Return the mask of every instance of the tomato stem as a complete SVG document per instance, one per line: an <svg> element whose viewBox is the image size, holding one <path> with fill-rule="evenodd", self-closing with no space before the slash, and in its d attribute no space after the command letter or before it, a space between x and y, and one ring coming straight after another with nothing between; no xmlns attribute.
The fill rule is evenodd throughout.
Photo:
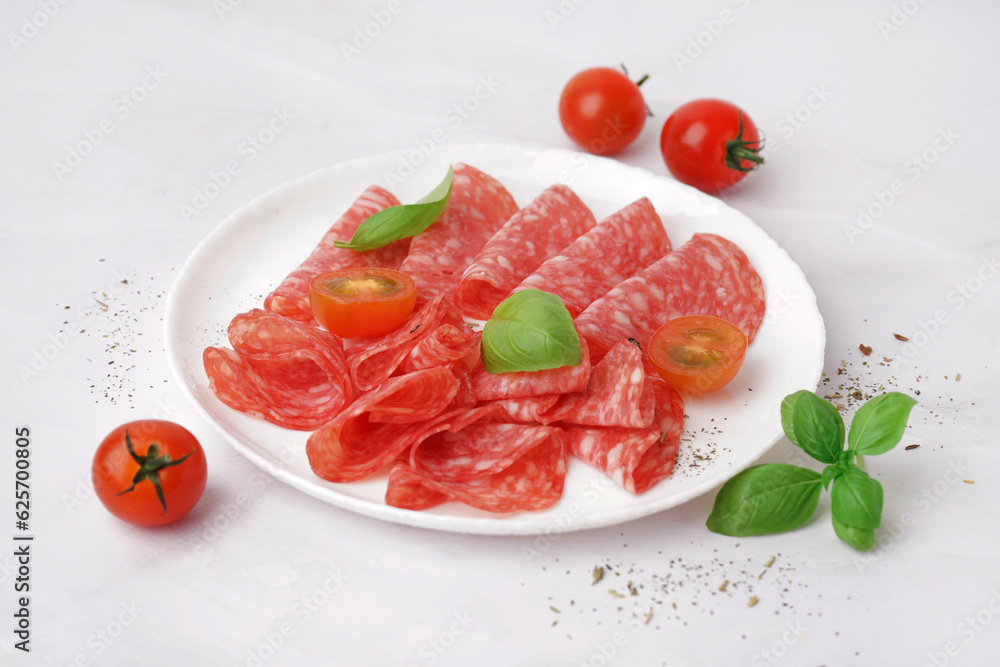
<svg viewBox="0 0 1000 667"><path fill-rule="evenodd" d="M158 473L165 468L178 465L190 456L194 451L189 452L176 461L171 460L170 454L159 456L159 446L155 443L150 444L145 455L138 455L133 448L128 431L126 429L125 434L126 447L130 455L140 466L134 476L130 487L117 493L118 496L133 491L138 483L148 479L153 485L166 516L167 508Z"/></svg>
<svg viewBox="0 0 1000 667"><path fill-rule="evenodd" d="M751 171L764 162L764 157L758 154L764 148L762 140L750 141L744 140L743 135L744 130L742 112L738 112L739 123L737 136L726 143L724 164L729 168L745 173ZM744 166L743 160L751 162L751 166Z"/></svg>
<svg viewBox="0 0 1000 667"><path fill-rule="evenodd" d="M644 74L639 80L635 82L635 86L639 87L649 79L650 74ZM644 103L647 113L647 117L653 117L653 113L649 105ZM621 68L626 77L629 77L628 71L624 63L621 63Z"/></svg>

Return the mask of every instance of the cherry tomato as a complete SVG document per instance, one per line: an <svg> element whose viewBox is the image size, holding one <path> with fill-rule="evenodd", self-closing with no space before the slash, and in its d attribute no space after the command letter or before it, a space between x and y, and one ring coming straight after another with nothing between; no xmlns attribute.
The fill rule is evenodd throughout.
<svg viewBox="0 0 1000 667"><path fill-rule="evenodd" d="M653 335L648 345L648 354L651 363L661 377L680 392L692 395L703 394L717 390L729 383L736 375L742 366L748 343L747 337L739 328L725 320L710 316L686 316L674 319L661 326Z"/></svg>
<svg viewBox="0 0 1000 667"><path fill-rule="evenodd" d="M129 523L145 526L157 526L175 522L190 512L201 498L207 479L207 465L203 450L196 438L186 429L173 422L149 419L126 423L113 430L99 445L92 464L92 480L96 495L112 514Z"/></svg>
<svg viewBox="0 0 1000 667"><path fill-rule="evenodd" d="M310 301L313 313L317 321L330 332L345 338L365 338L383 335L397 329L414 310L417 292L415 281L407 275L398 271L383 268L369 267L333 271L320 274L313 278L310 285Z"/></svg>
<svg viewBox="0 0 1000 667"><path fill-rule="evenodd" d="M716 99L700 99L681 106L668 118L662 129L660 140L661 153L668 169L677 180L708 193L720 191L738 182L764 161L759 152L763 147L757 127L746 113L731 103Z"/></svg>
<svg viewBox="0 0 1000 667"><path fill-rule="evenodd" d="M599 67L582 71L570 79L562 92L559 104L559 114L561 123L568 136L583 149L593 154L608 155L620 151L634 141L643 128L647 115L647 108L639 88L645 77L637 83L633 82L623 72L611 68Z"/></svg>

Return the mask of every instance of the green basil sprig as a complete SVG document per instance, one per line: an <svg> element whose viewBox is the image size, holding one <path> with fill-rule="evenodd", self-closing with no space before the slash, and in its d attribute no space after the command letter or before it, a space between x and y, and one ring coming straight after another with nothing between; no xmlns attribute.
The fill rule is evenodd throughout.
<svg viewBox="0 0 1000 667"><path fill-rule="evenodd" d="M803 390L787 396L781 404L781 420L784 431L789 440L819 462L827 464L821 473L805 468L782 463L762 464L750 467L729 480L719 492L706 525L713 532L733 536L772 534L796 529L806 523L815 513L822 488L830 489L833 528L840 539L857 550L867 551L874 547L874 534L880 525L884 498L882 486L863 470L864 456L884 453L891 450L901 439L915 400L903 393L889 392L866 402L854 415L845 445L845 424L836 408L813 393Z"/></svg>
<svg viewBox="0 0 1000 667"><path fill-rule="evenodd" d="M357 229L349 242L335 241L335 247L364 251L382 247L394 241L413 236L425 230L440 216L447 204L451 194L453 181L453 170L450 166L443 181L424 197L414 204L395 206L380 211L367 218Z"/></svg>
<svg viewBox="0 0 1000 667"><path fill-rule="evenodd" d="M535 371L580 364L582 360L582 350L572 317L560 298L550 293L535 289L526 289L513 294L498 305L482 330L481 345L482 361L486 371L493 374L520 371Z"/></svg>

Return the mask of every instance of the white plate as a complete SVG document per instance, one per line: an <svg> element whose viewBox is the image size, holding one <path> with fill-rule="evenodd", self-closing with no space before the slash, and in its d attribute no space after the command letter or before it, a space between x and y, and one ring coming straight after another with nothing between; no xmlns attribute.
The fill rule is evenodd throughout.
<svg viewBox="0 0 1000 667"><path fill-rule="evenodd" d="M782 436L779 407L783 397L800 389L816 389L823 368L825 332L813 292L798 266L751 220L716 199L664 177L610 160L570 151L497 144L438 146L429 157L415 149L351 161L317 172L268 192L230 216L201 242L181 272L168 297L165 321L166 348L171 369L194 404L236 450L283 482L341 508L393 522L449 531L489 534L542 534L605 526L634 519L670 508L711 490L757 460ZM497 516L451 502L420 513L385 506L386 474L355 484L331 484L312 474L305 452L306 433L287 430L237 412L223 405L209 390L201 352L209 345L228 345L225 330L234 315L260 305L264 296L304 259L332 223L370 183L390 188L404 202L416 201L438 183L449 164L465 162L498 178L523 207L551 183L562 182L575 189L599 220L644 195L655 204L675 248L696 232L716 232L742 246L764 280L767 304L764 326L750 348L742 371L730 385L716 394L687 402L685 435L675 474L641 496L632 496L580 461L571 460L562 500L547 511Z"/></svg>

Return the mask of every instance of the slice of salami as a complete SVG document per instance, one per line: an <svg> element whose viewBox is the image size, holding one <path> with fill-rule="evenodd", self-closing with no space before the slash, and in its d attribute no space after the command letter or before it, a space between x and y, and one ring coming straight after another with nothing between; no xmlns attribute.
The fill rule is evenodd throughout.
<svg viewBox="0 0 1000 667"><path fill-rule="evenodd" d="M406 256L409 246L409 239L404 239L365 253L335 247L334 241L349 241L362 222L375 213L400 203L394 195L381 187L373 185L369 187L339 219L329 229L305 261L285 278L279 286L265 298L264 308L298 321L309 323L314 321L309 300L310 282L315 275L326 271L358 267L373 266L396 269Z"/></svg>
<svg viewBox="0 0 1000 667"><path fill-rule="evenodd" d="M489 240L463 274L455 296L455 304L467 317L485 320L489 318L495 307L544 262L594 226L596 221L591 211L568 186L557 184L546 189L532 202L513 215Z"/></svg>
<svg viewBox="0 0 1000 667"><path fill-rule="evenodd" d="M398 461L393 465L388 478L385 502L387 506L418 511L434 507L450 500L449 492L440 489L426 481L426 476L414 471L407 461Z"/></svg>
<svg viewBox="0 0 1000 667"><path fill-rule="evenodd" d="M557 421L583 425L643 428L651 426L654 420L655 403L652 383L645 373L642 353L636 344L623 340L610 351L593 369L585 391L564 395L554 407L541 415L541 423Z"/></svg>
<svg viewBox="0 0 1000 667"><path fill-rule="evenodd" d="M449 295L456 289L462 274L490 238L517 210L515 200L498 180L468 165L459 164L454 167L453 187L447 206L439 218L424 231L412 238L408 255L398 269L414 278L418 287L418 300L438 294Z"/></svg>
<svg viewBox="0 0 1000 667"><path fill-rule="evenodd" d="M563 396L558 394L549 394L540 396L505 399L490 402L498 406L498 419L506 421L543 424L551 421L544 417L556 404Z"/></svg>
<svg viewBox="0 0 1000 667"><path fill-rule="evenodd" d="M672 473L677 457L684 420L683 403L681 395L657 377L652 380L656 401L656 415L653 427L641 429L617 428L565 427L570 452L588 464L602 471L617 484L633 494L641 494Z"/></svg>
<svg viewBox="0 0 1000 667"><path fill-rule="evenodd" d="M649 199L643 197L606 218L553 257L547 260L512 291L534 288L553 293L560 297L572 315L576 316L595 300L619 283L630 277L670 252L671 246L661 220Z"/></svg>
<svg viewBox="0 0 1000 667"><path fill-rule="evenodd" d="M203 361L212 392L227 406L287 428L298 430L311 430L334 418L353 398L353 388L349 378L341 339L321 329L295 322L282 316L259 309L235 316L228 329L228 336L233 349L210 347L203 352Z"/></svg>
<svg viewBox="0 0 1000 667"><path fill-rule="evenodd" d="M477 401L491 401L503 399L520 398L580 391L585 389L591 373L590 356L586 341L581 338L582 360L580 364L539 371L519 371L496 374L488 373L480 363L472 373L472 383L473 393Z"/></svg>
<svg viewBox="0 0 1000 667"><path fill-rule="evenodd" d="M478 360L481 332L472 330L464 321L456 308L448 308L444 314L440 323L415 345L409 352L402 365L403 372L448 364L459 359L469 359L471 364Z"/></svg>
<svg viewBox="0 0 1000 667"><path fill-rule="evenodd" d="M442 431L416 444L410 451L410 465L417 471L425 473L434 480L441 482L456 482L496 474L508 468L518 459L550 438L563 438L561 429L548 426L506 423L489 420L480 420L457 432Z"/></svg>
<svg viewBox="0 0 1000 667"><path fill-rule="evenodd" d="M363 391L371 390L386 380L401 366L413 349L439 325L450 307L440 295L419 306L398 329L385 335L364 340L348 348L346 356L350 375L356 387Z"/></svg>
<svg viewBox="0 0 1000 667"><path fill-rule="evenodd" d="M637 275L622 282L592 304L574 320L578 330L591 343L591 354L597 359L622 340L634 337L645 350L653 333L665 322L677 317L689 315L711 315L727 320L741 329L752 342L763 319L765 308L764 288L761 279L745 254L736 244L721 236L713 234L695 234L690 240Z"/></svg>
<svg viewBox="0 0 1000 667"><path fill-rule="evenodd" d="M522 511L538 511L553 506L562 495L566 473L565 438L560 429L548 429L541 441L506 467L482 475L444 482L434 479L429 473L398 463L391 472L385 499L388 505L410 509L424 509L448 500L455 500L475 508L494 513L510 513ZM530 427L540 429L547 427Z"/></svg>
<svg viewBox="0 0 1000 667"><path fill-rule="evenodd" d="M376 389L361 395L346 410L314 432L307 440L306 452L312 469L320 477L331 482L350 482L364 479L389 463L426 435L423 425L439 416L451 404L460 388L460 382L448 367L436 367L390 378Z"/></svg>

